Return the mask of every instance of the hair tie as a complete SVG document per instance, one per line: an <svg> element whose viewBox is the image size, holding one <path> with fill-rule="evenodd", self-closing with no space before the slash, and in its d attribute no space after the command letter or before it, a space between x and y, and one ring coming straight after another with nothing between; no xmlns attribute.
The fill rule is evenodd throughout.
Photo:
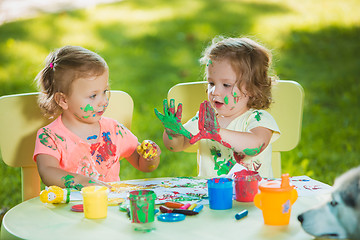
<svg viewBox="0 0 360 240"><path fill-rule="evenodd" d="M52 70L54 66L54 65L51 61L51 63L49 65Z"/></svg>

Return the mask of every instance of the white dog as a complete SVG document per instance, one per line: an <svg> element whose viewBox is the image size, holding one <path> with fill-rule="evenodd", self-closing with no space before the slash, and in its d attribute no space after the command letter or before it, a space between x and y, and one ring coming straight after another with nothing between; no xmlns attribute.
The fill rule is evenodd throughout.
<svg viewBox="0 0 360 240"><path fill-rule="evenodd" d="M360 167L352 169L336 179L334 186L334 190L331 195L331 200L320 207L307 211L299 215L298 219L301 223L304 230L308 233L317 237L332 238L338 238L342 239L346 238L351 239L360 239Z"/></svg>

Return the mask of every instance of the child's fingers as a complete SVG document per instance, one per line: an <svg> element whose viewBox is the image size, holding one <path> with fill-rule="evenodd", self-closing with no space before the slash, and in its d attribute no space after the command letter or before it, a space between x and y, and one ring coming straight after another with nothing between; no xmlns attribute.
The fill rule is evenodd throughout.
<svg viewBox="0 0 360 240"><path fill-rule="evenodd" d="M137 148L137 152L141 155L146 159L151 159L156 157L157 155L158 157L158 151L155 145L156 145L153 141L149 140L144 140L141 145L140 144Z"/></svg>
<svg viewBox="0 0 360 240"><path fill-rule="evenodd" d="M176 114L177 121L180 122L181 122L182 114L182 103L179 103L178 106Z"/></svg>
<svg viewBox="0 0 360 240"><path fill-rule="evenodd" d="M169 115L168 104L168 103L167 99L164 99L163 102L163 107L164 115L167 116Z"/></svg>
<svg viewBox="0 0 360 240"><path fill-rule="evenodd" d="M205 101L205 107L206 111L205 109L206 114L206 118L210 120L212 120L214 115L214 111L211 106L209 102L207 101Z"/></svg>
<svg viewBox="0 0 360 240"><path fill-rule="evenodd" d="M175 100L174 99L170 99L170 106L169 110L172 115L175 115Z"/></svg>
<svg viewBox="0 0 360 240"><path fill-rule="evenodd" d="M203 102L203 104L202 102L200 106L199 117L198 123L200 134L204 129L205 131L206 115L205 102Z"/></svg>
<svg viewBox="0 0 360 240"><path fill-rule="evenodd" d="M189 142L190 144L194 144L202 138L201 132L199 132L199 133L191 138Z"/></svg>
<svg viewBox="0 0 360 240"><path fill-rule="evenodd" d="M199 111L199 121L198 123L200 132L203 129L204 125L203 126L205 115L205 108L204 103L205 102L201 103Z"/></svg>
<svg viewBox="0 0 360 240"><path fill-rule="evenodd" d="M163 114L162 114L155 108L154 110L155 114L160 121L163 122L165 117Z"/></svg>

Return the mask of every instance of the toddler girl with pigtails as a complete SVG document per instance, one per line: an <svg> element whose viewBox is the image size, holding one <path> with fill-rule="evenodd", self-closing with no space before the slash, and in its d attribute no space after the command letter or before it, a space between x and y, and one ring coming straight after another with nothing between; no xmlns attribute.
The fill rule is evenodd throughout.
<svg viewBox="0 0 360 240"><path fill-rule="evenodd" d="M94 52L78 46L65 46L49 54L45 66L37 76L36 80L41 91L38 101L40 107L48 117L56 117L53 122L38 130L33 158L36 162L40 176L46 186L55 185L61 187L80 189L85 186L94 185L104 185L110 187L107 182L119 181L120 159L124 158L140 171L147 172L155 170L159 165L161 151L156 143L146 140L140 145L136 136L123 125L115 120L103 116L109 102L110 93L109 88L109 69L104 59ZM116 103L120 109L122 103Z"/></svg>

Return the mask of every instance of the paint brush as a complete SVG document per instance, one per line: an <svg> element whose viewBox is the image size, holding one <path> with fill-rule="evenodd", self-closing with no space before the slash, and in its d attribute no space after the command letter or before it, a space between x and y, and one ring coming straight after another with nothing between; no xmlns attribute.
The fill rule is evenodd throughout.
<svg viewBox="0 0 360 240"><path fill-rule="evenodd" d="M185 209L172 209L165 206L160 206L159 208L162 213L177 213L187 215L195 215L199 213L191 210Z"/></svg>

